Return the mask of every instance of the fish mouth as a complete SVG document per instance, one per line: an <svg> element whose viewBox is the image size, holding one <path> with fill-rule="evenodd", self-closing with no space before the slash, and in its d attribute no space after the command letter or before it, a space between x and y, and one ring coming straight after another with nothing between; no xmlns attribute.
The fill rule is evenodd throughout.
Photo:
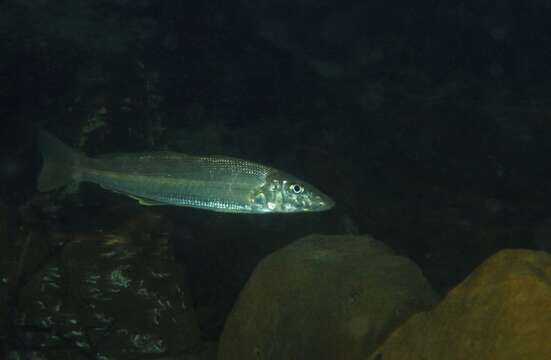
<svg viewBox="0 0 551 360"><path fill-rule="evenodd" d="M313 203L312 211L325 211L329 210L335 206L335 202L329 196L322 194L324 195L318 195Z"/></svg>

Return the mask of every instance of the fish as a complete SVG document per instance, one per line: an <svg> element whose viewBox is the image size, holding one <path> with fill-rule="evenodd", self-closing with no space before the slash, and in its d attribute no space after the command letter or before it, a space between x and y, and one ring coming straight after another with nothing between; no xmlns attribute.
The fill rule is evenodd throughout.
<svg viewBox="0 0 551 360"><path fill-rule="evenodd" d="M90 157L75 150L43 129L38 131L38 147L43 159L43 164L37 180L37 191L48 192L75 182L88 182L96 184L107 190L125 195L136 200L143 206L169 205L195 208L227 213L257 214L315 212L329 210L336 204L331 198L310 184L280 170L255 162L221 155L195 156L182 153L166 151L139 153L119 153Z"/></svg>

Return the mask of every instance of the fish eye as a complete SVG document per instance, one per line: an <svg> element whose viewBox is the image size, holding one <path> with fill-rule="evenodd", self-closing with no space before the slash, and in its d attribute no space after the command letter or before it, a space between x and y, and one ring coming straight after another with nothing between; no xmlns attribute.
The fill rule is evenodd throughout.
<svg viewBox="0 0 551 360"><path fill-rule="evenodd" d="M304 187L299 184L292 184L290 187L291 191L296 194L300 194L300 193L304 192Z"/></svg>

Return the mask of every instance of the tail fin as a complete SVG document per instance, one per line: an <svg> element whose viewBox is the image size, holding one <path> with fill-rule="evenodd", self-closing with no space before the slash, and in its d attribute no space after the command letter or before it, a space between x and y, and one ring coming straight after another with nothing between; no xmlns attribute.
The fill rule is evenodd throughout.
<svg viewBox="0 0 551 360"><path fill-rule="evenodd" d="M77 152L50 134L45 131L39 131L38 138L38 145L43 158L43 166L38 179L37 189L41 192L49 191L66 185L75 180L77 175L78 165L81 159L81 155Z"/></svg>

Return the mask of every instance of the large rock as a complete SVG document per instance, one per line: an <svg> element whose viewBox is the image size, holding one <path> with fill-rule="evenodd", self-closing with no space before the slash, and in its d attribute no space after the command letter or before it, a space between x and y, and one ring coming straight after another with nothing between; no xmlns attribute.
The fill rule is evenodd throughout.
<svg viewBox="0 0 551 360"><path fill-rule="evenodd" d="M410 359L437 360L445 359L512 360L524 359L529 360L544 360L551 359L551 255L544 252L521 250L503 250L486 261L462 283L450 292L442 302L432 311L415 315L389 337L376 353L371 356L370 360L406 360Z"/></svg>
<svg viewBox="0 0 551 360"><path fill-rule="evenodd" d="M417 266L406 258L395 254L383 244L367 236L329 236L313 235L304 238L272 254L260 262L242 292L237 303L228 318L219 344L219 359L223 360L328 359L362 359L373 351L389 332L413 313L427 308L435 303L435 295Z"/></svg>
<svg viewBox="0 0 551 360"><path fill-rule="evenodd" d="M33 333L26 334L33 347L39 348L46 357L62 360L87 358L102 359L147 358L188 354L200 346L200 336L190 295L181 282L182 269L173 262L167 237L171 230L170 221L159 214L144 208L137 208L129 214L111 213L111 222L118 226L106 226L107 230L103 232L54 232L52 242L63 244L56 255L46 261L30 279L19 295L19 321L25 329L40 329ZM36 243L47 241L45 237L37 235Z"/></svg>

